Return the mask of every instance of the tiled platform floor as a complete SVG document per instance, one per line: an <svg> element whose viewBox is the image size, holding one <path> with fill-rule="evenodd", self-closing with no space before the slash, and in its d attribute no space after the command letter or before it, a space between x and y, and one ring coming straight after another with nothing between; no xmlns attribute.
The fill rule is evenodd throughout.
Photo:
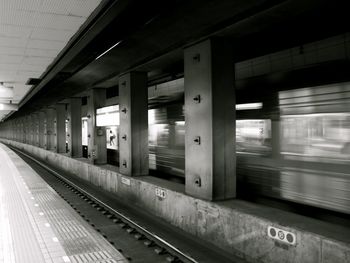
<svg viewBox="0 0 350 263"><path fill-rule="evenodd" d="M29 166L12 151L0 143L0 263L35 263L48 262L52 263L65 262L104 262L127 262L123 255L111 245L96 231L87 223Z"/></svg>

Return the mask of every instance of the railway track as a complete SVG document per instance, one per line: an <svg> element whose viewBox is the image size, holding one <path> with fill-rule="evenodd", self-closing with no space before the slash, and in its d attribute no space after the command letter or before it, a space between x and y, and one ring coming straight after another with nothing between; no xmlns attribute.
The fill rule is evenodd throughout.
<svg viewBox="0 0 350 263"><path fill-rule="evenodd" d="M34 170L39 171L39 175L75 210L93 227L99 232L118 250L131 262L179 262L194 263L199 262L192 257L174 246L156 234L152 232L118 211L86 190L40 161L17 149L9 147L14 151L31 166Z"/></svg>

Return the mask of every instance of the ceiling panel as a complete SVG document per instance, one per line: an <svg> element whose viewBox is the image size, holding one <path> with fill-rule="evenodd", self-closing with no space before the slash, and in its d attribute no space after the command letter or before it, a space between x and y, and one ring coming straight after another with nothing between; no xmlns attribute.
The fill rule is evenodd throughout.
<svg viewBox="0 0 350 263"><path fill-rule="evenodd" d="M87 18L71 16L55 14L47 13L38 13L36 16L35 21L33 26L36 27L52 29L68 30L72 30L76 31L83 23L86 19Z"/></svg>
<svg viewBox="0 0 350 263"><path fill-rule="evenodd" d="M74 5L72 5L71 10L68 12L72 15L76 15L79 16L88 17L89 15L95 8L99 3L101 1L97 0L88 0L84 1L80 0L76 0L72 2L74 2ZM81 3L84 2L84 8L81 8Z"/></svg>
<svg viewBox="0 0 350 263"><path fill-rule="evenodd" d="M74 31L70 30L65 30L51 29L39 28L35 28L32 32L30 39L45 40L54 40L58 41L67 40L73 35Z"/></svg>
<svg viewBox="0 0 350 263"><path fill-rule="evenodd" d="M32 65L42 65L46 66L53 60L50 58L44 57L40 57L28 56L23 59L23 64Z"/></svg>
<svg viewBox="0 0 350 263"><path fill-rule="evenodd" d="M23 27L14 25L4 24L0 24L0 36L14 37L23 38L27 38L30 36L32 29L29 27Z"/></svg>
<svg viewBox="0 0 350 263"><path fill-rule="evenodd" d="M26 70L19 70L18 69L16 78L19 80L21 80L22 83L25 83L28 79L29 78L39 78L41 76L42 72L43 71L36 71L33 69Z"/></svg>
<svg viewBox="0 0 350 263"><path fill-rule="evenodd" d="M5 86L13 85L15 97L13 101L20 101L30 89L25 83L30 78L39 78L85 21L102 0L0 0L0 82L4 82ZM4 115L4 112L0 112L0 121Z"/></svg>
<svg viewBox="0 0 350 263"><path fill-rule="evenodd" d="M16 64L2 63L0 60L0 72L5 71L16 71L18 68L18 64ZM1 80L0 82L7 82L10 80Z"/></svg>
<svg viewBox="0 0 350 263"><path fill-rule="evenodd" d="M0 48L1 46L8 47L25 47L27 42L27 39L23 38L11 37L3 36L5 37L0 37Z"/></svg>
<svg viewBox="0 0 350 263"><path fill-rule="evenodd" d="M25 51L25 55L28 56L39 56L46 57L55 58L59 50L55 49L50 50L46 50L37 48L26 48Z"/></svg>
<svg viewBox="0 0 350 263"><path fill-rule="evenodd" d="M0 55L0 63L7 64L7 63L12 64L18 64L22 62L23 56L19 55Z"/></svg>
<svg viewBox="0 0 350 263"><path fill-rule="evenodd" d="M43 72L46 68L49 65L34 65L23 63L19 65L18 69L24 71L22 70L29 71L37 71L35 72L41 71Z"/></svg>
<svg viewBox="0 0 350 263"><path fill-rule="evenodd" d="M15 90L14 91L14 99L21 99L21 97L27 93L29 91L30 87L30 86L22 84L18 84L18 88Z"/></svg>
<svg viewBox="0 0 350 263"><path fill-rule="evenodd" d="M26 27L32 24L35 14L36 13L24 10L10 9L9 10L3 9L4 10L0 10L0 23L2 24L9 25Z"/></svg>
<svg viewBox="0 0 350 263"><path fill-rule="evenodd" d="M42 7L42 11L58 14L67 15L73 16L88 17L100 2L99 0L60 0L61 1L53 0L48 0L43 3Z"/></svg>
<svg viewBox="0 0 350 263"><path fill-rule="evenodd" d="M28 10L35 11L39 10L39 9L42 5L43 0L2 0L1 3L11 9L24 10Z"/></svg>
<svg viewBox="0 0 350 263"><path fill-rule="evenodd" d="M25 49L26 51L25 47L9 47L1 46L0 51L0 55L19 55L23 56L25 53Z"/></svg>
<svg viewBox="0 0 350 263"><path fill-rule="evenodd" d="M27 48L34 48L48 50L61 50L66 44L66 42L57 41L39 40L33 39L29 39L27 44Z"/></svg>

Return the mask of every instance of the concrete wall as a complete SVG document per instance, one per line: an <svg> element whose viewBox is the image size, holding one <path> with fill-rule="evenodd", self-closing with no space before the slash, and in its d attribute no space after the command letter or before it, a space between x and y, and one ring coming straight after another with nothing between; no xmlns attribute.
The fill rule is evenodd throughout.
<svg viewBox="0 0 350 263"><path fill-rule="evenodd" d="M350 262L350 229L320 222L312 219L242 201L236 200L215 203L201 200L186 195L181 191L166 189L166 198L162 199L155 195L156 188L161 186L147 181L147 177L132 178L123 176L116 172L111 171L33 146L13 141L1 139L1 141L23 150L33 156L42 160L53 166L73 173L77 176L86 180L116 195L127 204L139 207L192 234L208 241L230 253L240 256L251 262L318 262L327 263ZM295 233L297 242L295 246L291 245L285 245L268 237L266 228L270 225ZM130 179L130 185L122 184L122 178Z"/></svg>

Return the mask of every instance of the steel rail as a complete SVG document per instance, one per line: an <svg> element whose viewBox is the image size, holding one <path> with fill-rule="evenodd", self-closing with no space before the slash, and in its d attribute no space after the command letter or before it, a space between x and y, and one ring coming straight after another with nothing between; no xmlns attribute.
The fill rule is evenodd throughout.
<svg viewBox="0 0 350 263"><path fill-rule="evenodd" d="M181 251L177 248L156 234L148 230L144 227L133 221L133 220L122 214L110 206L88 192L57 172L49 167L45 164L20 150L11 146L8 146L14 151L19 153L25 156L33 161L48 171L78 190L86 195L101 206L105 208L116 215L146 236L150 237L154 241L158 242L166 249L171 251L176 256L180 259L186 262L200 263L194 259L190 256Z"/></svg>

